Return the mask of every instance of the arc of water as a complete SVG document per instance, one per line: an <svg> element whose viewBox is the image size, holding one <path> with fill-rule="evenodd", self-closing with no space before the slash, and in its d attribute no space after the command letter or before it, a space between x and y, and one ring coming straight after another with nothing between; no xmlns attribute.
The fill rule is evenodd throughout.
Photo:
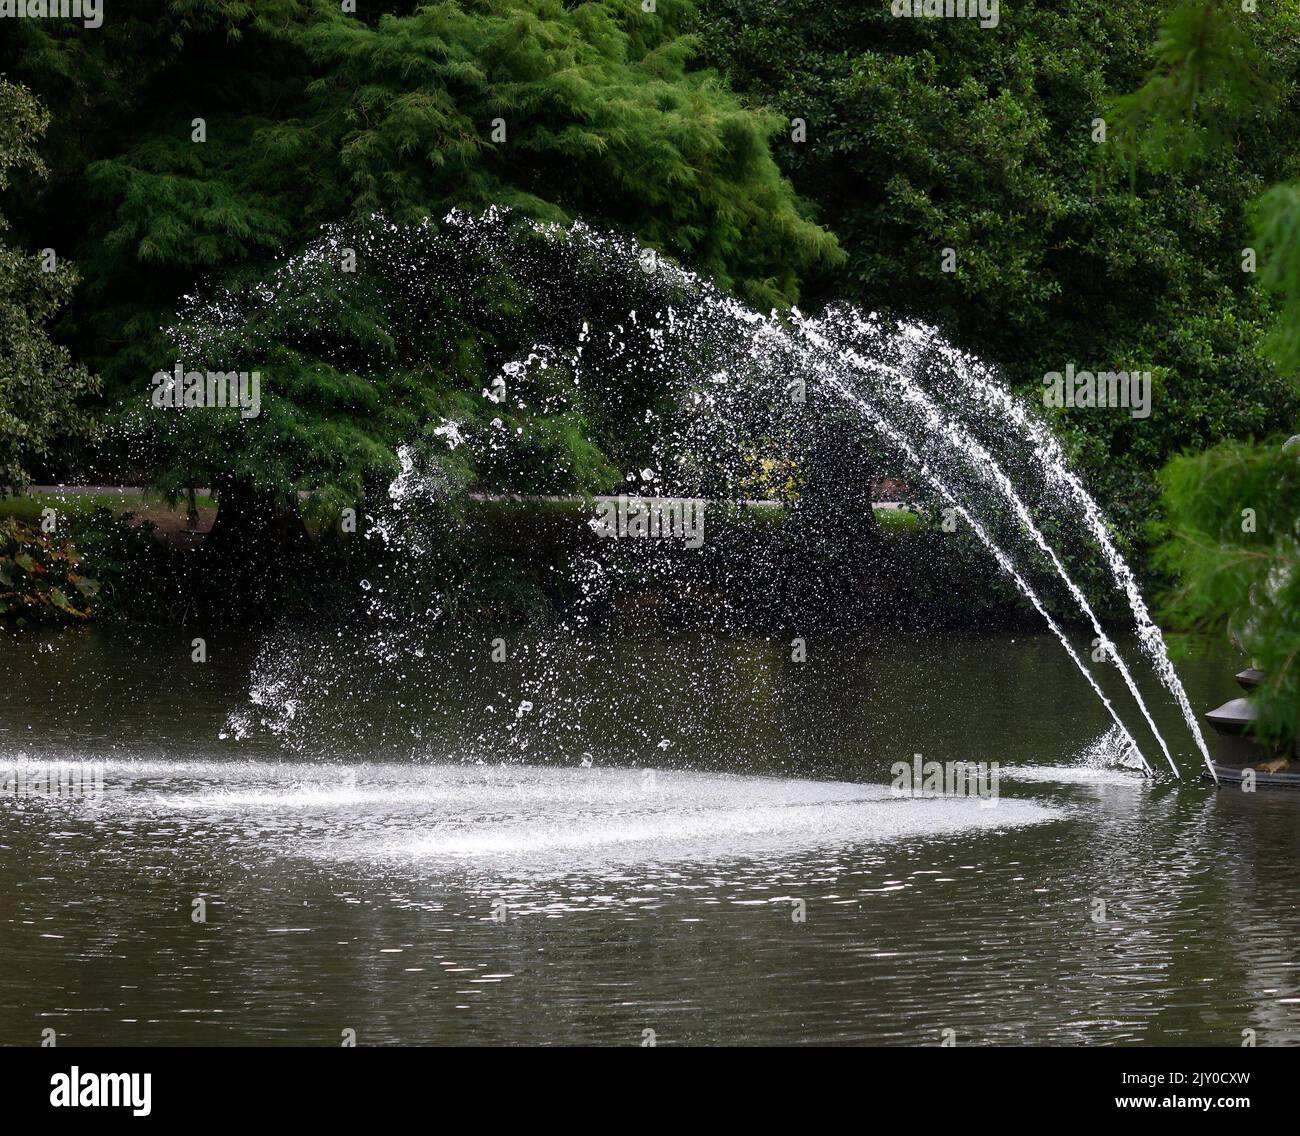
<svg viewBox="0 0 1300 1136"><path fill-rule="evenodd" d="M1109 645L1116 666L1176 778L1181 776L1166 744L1143 699L1130 671L1117 650L1109 641L1094 610L1032 518L1025 504L996 460L978 441L953 428L952 420L944 416L927 394L916 387L900 369L866 359L851 349L836 348L815 332L810 332L819 347L836 353L840 359L858 368L879 371L894 380L905 400L919 409L930 427L941 432L976 460L977 465L991 478L1041 551L1050 559L1059 576L1101 640ZM812 321L804 321L804 328Z"/></svg>
<svg viewBox="0 0 1300 1136"><path fill-rule="evenodd" d="M922 472L946 500L952 503L958 513L964 517L982 542L992 553L1002 569L1006 572L1039 612L1103 704L1128 743L1139 756L1149 772L1150 767L1135 740L1088 669L1049 614L1026 580L1017 572L1013 563L1004 551L995 544L985 529L971 514L942 480L927 469L917 453L894 427L872 407L856 395L844 384L837 379L833 383L833 387L840 396L856 407L865 415L904 452L918 465ZM671 273L678 278L677 282L699 290L709 307L729 316L740 324L758 325L758 330L774 335L788 347L794 348L787 334L777 331L772 318L766 320L757 313L745 308L729 297L722 297L709 282L693 274L684 272L679 269ZM1064 573L1059 561L1035 527L1033 529L1038 546L1050 557L1077 600L1083 596ZM1133 693L1176 774L1177 770L1160 735L1156 729L1125 668L1124 673ZM592 238L592 234L578 226L573 226L573 232ZM1094 519L1095 504L1091 510L1084 508L1091 527ZM1189 719L1189 723L1204 749L1193 719ZM1184 716L1188 716L1190 708L1185 705L1185 697L1179 702L1184 708ZM1100 634L1099 624L1088 607L1088 612ZM1145 647L1149 642L1149 635L1145 634L1140 637ZM756 353L759 345L755 342L750 353ZM1114 561L1108 558L1112 571L1116 570ZM1103 537L1103 544L1109 549L1109 542ZM1027 513L1021 514L1018 510L1017 514L1023 520ZM1177 685L1177 677L1173 675L1173 682ZM1001 470L992 463L1000 475ZM1167 677L1162 669L1162 679ZM1143 604L1140 610L1145 610ZM1167 667L1167 655L1165 661Z"/></svg>
<svg viewBox="0 0 1300 1136"><path fill-rule="evenodd" d="M1139 745L1092 674L1032 588L1016 569L1010 558L966 508L955 494L939 476L930 470L907 439L874 408L831 374L828 379L832 389L844 400L857 408L912 461L935 489L966 521L1000 566L1040 614L1103 705L1132 750L1141 760L1148 775L1154 773ZM779 335L769 326L768 334Z"/></svg>
<svg viewBox="0 0 1300 1136"><path fill-rule="evenodd" d="M937 474L933 473L905 437L874 408L833 375L828 376L832 390L862 413L909 458L941 496L950 503L967 522L1004 571L1040 614L1105 708L1148 774L1154 773L1137 742L1094 677L1030 585L1016 569L1010 558L966 508L956 495ZM775 340L779 346L798 352L788 333L768 321L757 331L750 354L756 358L760 353L760 344L764 338ZM734 316L739 304L734 299L718 297L717 302L724 311ZM795 311L795 318L802 319L801 314Z"/></svg>
<svg viewBox="0 0 1300 1136"><path fill-rule="evenodd" d="M1008 555L994 542L982 526L967 510L942 480L927 468L915 451L885 419L835 378L830 382L841 396L866 413L880 430L884 433L910 457L930 483L956 510L966 521L998 563L1040 614L1102 703L1135 753L1141 758L1147 774L1154 773L1136 741L1095 679L1030 585L1016 570Z"/></svg>
<svg viewBox="0 0 1300 1136"><path fill-rule="evenodd" d="M1162 633L1153 620L1129 567L1115 546L1099 507L1067 464L1057 439L1006 391L963 368L954 368L963 382L987 401L994 402L1028 435L1047 479L1065 489L1083 510L1089 530L1103 550L1103 558L1116 583L1127 598L1137 626L1139 640L1166 688L1174 698L1212 778L1217 785L1218 778L1202 733L1183 686L1169 659Z"/></svg>

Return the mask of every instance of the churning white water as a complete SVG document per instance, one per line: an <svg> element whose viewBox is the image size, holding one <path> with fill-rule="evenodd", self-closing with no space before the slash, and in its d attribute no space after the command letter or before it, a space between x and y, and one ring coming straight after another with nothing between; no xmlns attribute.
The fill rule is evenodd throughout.
<svg viewBox="0 0 1300 1136"><path fill-rule="evenodd" d="M739 858L853 844L872 845L971 831L1005 830L1056 820L1062 812L1034 801L897 795L888 786L662 770L507 765L144 760L103 762L106 791L94 800L33 799L33 804L93 812L115 824L200 830L272 855L326 860L419 862L429 870L464 866L508 872Z"/></svg>

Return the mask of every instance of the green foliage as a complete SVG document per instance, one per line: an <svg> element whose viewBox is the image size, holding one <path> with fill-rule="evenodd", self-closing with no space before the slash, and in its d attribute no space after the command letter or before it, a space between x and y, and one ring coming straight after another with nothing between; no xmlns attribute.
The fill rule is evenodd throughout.
<svg viewBox="0 0 1300 1136"><path fill-rule="evenodd" d="M11 518L0 520L0 618L15 620L19 624L51 620L84 619L89 615L90 600L98 593L98 582L81 572L81 555L69 542L54 539L33 526L23 525Z"/></svg>
<svg viewBox="0 0 1300 1136"><path fill-rule="evenodd" d="M551 259L564 250L503 214L475 229L500 255L500 262L482 260L431 224L396 226L380 220L349 228L333 226L302 254L284 260L268 275L191 299L167 333L190 369L257 369L262 385L260 415L244 418L237 409L164 410L140 407L123 415L116 430L153 469L155 482L172 495L193 484L211 485L227 495L251 489L274 498L281 510L322 517L359 504L398 474L397 448L417 441L439 453L438 498L463 496L471 483L497 492L562 493L602 491L620 477L596 436L606 395L596 383L577 384L566 366L531 366L511 375L509 400L484 397L485 384L544 337L556 278L582 283L573 264ZM342 271L340 256L345 247L356 254L357 272ZM642 390L635 398L654 400L654 390ZM618 305L611 294L598 302Z"/></svg>
<svg viewBox="0 0 1300 1136"><path fill-rule="evenodd" d="M663 0L651 14L636 0L465 0L422 5L369 2L354 16L333 0L142 0L90 36L60 21L19 21L0 46L0 68L21 77L52 108L50 187L28 199L17 221L29 239L75 252L86 281L62 330L106 378L112 430L96 458L104 476L143 474L170 496L202 483L224 492L223 506L242 493L269 493L281 508L325 515L356 502L396 471L394 448L440 418L460 415L487 427L478 393L518 297L502 277L492 304L444 292L440 310L422 309L446 335L438 350L416 359L411 336L379 309L384 299L314 279L272 311L255 304L257 285L331 223L367 223L376 212L402 226L500 204L548 222L576 218L632 234L764 306L794 302L801 275L839 255L833 236L809 221L768 150L777 119L743 105L715 76L692 65L695 43L683 30L691 9L683 0ZM622 406L583 406L539 398L524 413L513 407L500 415L505 430L526 429L523 443L493 453L474 473L487 488L548 492L605 486L642 439L616 422ZM214 369L259 367L274 387L256 422L225 414L169 417L138 413L154 373L177 361L176 310L194 292L247 302L248 326L209 340ZM47 456L46 472L62 473L57 456Z"/></svg>
<svg viewBox="0 0 1300 1136"><path fill-rule="evenodd" d="M1000 367L1011 386L1038 402L1043 376L1072 362L1080 369L1152 369L1157 389L1150 419L1083 410L1054 411L1054 425L1089 485L1130 540L1139 538L1158 491L1156 472L1180 448L1289 429L1300 410L1300 397L1261 350L1273 308L1242 267L1242 249L1251 243L1247 203L1271 181L1294 172L1300 129L1291 92L1298 64L1295 12L1261 3L1259 15L1213 14L1229 36L1204 43L1193 36L1181 5L1153 58L1162 10L1142 0L1004 4L996 31L968 19L895 19L887 6L807 0L703 0L700 31L708 58L756 102L807 124L805 143L785 135L773 149L797 189L839 239L848 259L816 282L812 297L843 296L869 309L905 313L938 325L956 343ZM1194 110L1198 143L1177 167L1132 154L1127 142L1133 117L1171 99L1178 119ZM1238 102L1253 81L1242 70L1270 78L1272 97ZM1252 46L1228 76L1220 67L1244 37ZM1151 72L1154 79L1125 104L1121 98ZM943 249L956 251L956 271L943 272ZM1098 120L1107 120L1106 140L1098 142Z"/></svg>
<svg viewBox="0 0 1300 1136"><path fill-rule="evenodd" d="M1165 605L1168 616L1208 630L1227 626L1266 674L1255 698L1259 711L1258 731L1263 737L1290 745L1300 734L1300 542L1300 451L1226 440L1200 454L1173 458L1162 473L1163 501L1169 520L1152 528L1161 540L1155 562L1177 579ZM1294 130L1294 112L1287 97L1295 85L1295 36L1300 20L1293 9L1270 5L1267 12L1246 12L1227 0L1185 0L1166 15L1156 47L1157 66L1143 87L1116 103L1129 154L1154 170L1185 171L1252 158L1257 169L1282 177L1294 176L1294 153L1264 136L1285 157L1281 164L1259 151L1260 130ZM1300 300L1300 192L1285 182L1268 190L1245 216L1254 227L1254 245L1243 248L1244 269L1256 255L1261 285L1280 299L1280 315L1265 345L1288 385L1282 426L1295 426L1295 374L1300 368L1300 337L1295 330ZM1263 389L1253 395L1256 408L1269 400ZM1217 439L1195 438L1204 447Z"/></svg>
<svg viewBox="0 0 1300 1136"><path fill-rule="evenodd" d="M77 467L78 455L54 443L85 426L74 407L94 382L46 332L49 324L104 376L114 409L105 470L149 477L170 496L205 482L223 491L223 507L244 492L312 518L315 533L397 473L396 446L414 439L441 448L450 509L472 482L493 490L568 493L603 489L644 450L643 410L654 403L656 376L631 371L601 401L575 394L562 369L527 375L521 402L493 409L478 391L523 339L519 321L538 291L504 271L473 295L448 287L418 307L425 329L394 318L401 305L373 273L360 288L333 274L305 278L267 304L258 290L329 225L365 226L376 212L403 225L500 204L549 221L578 217L632 234L763 306L838 296L937 322L957 343L1001 365L1012 385L1036 399L1043 374L1065 366L1152 369L1157 383L1152 418L1060 410L1054 424L1123 531L1137 534L1156 496L1156 469L1177 450L1292 428L1300 403L1289 377L1300 357L1300 202L1295 81L1300 44L1295 11L1276 4L1246 15L1230 0L1177 4L1167 13L1140 0L1008 5L995 33L966 20L908 20L843 0L662 0L651 14L636 0L367 1L354 16L333 0L136 0L90 36L67 20L11 20L0 43L0 69L23 85L0 85L0 182L18 246L59 250L58 273L0 245L0 483ZM268 379L262 417L141 413L151 374L170 367L203 326L202 347L185 366L259 367ZM172 562L137 530L104 522L85 538L146 578ZM447 450L431 431L445 418L488 446ZM181 297L219 298L236 319L210 319ZM1252 239L1260 251L1260 289L1240 261ZM1272 362L1260 346L1281 306ZM596 294L590 303L627 310L626 296ZM1259 207L1256 231L1245 204L1277 182ZM182 601L148 585L168 613ZM458 548L445 567L449 579L465 568ZM956 250L956 272L942 271L943 249Z"/></svg>
<svg viewBox="0 0 1300 1136"><path fill-rule="evenodd" d="M1217 629L1227 624L1238 641L1265 672L1265 683L1256 694L1260 709L1259 732L1265 737L1288 742L1300 736L1300 445L1225 443L1204 453L1175 458L1162 473L1167 521L1159 530L1163 540L1157 552L1158 562L1178 579L1165 604L1169 613L1195 628Z"/></svg>
<svg viewBox="0 0 1300 1136"><path fill-rule="evenodd" d="M80 556L83 567L94 576L98 586L90 614L97 620L140 622L158 624L181 624L199 614L211 619L229 606L229 582L203 570L207 567L195 551L158 539L153 523L139 521L131 511L119 512L98 505L87 513L75 515L70 522L70 539Z"/></svg>
<svg viewBox="0 0 1300 1136"><path fill-rule="evenodd" d="M0 106L5 111L0 121L0 191L8 188L14 171L25 169L43 177L47 171L35 147L49 126L49 114L32 94L23 87L5 81L0 83Z"/></svg>
<svg viewBox="0 0 1300 1136"><path fill-rule="evenodd" d="M1274 186L1259 199L1256 211L1256 241L1261 283L1280 297L1281 309L1268 342L1269 349L1281 368L1292 375L1300 373L1300 185L1292 183Z"/></svg>
<svg viewBox="0 0 1300 1136"><path fill-rule="evenodd" d="M90 433L90 421L78 407L78 399L97 390L98 385L83 365L74 364L67 349L51 340L47 326L72 295L77 279L70 265L57 263L53 271L45 271L42 260L0 242L0 490L22 486L30 480L28 469L33 463L44 459L57 441ZM35 148L48 124L48 114L27 89L0 79L0 192L6 189L15 170L43 175L46 170ZM0 215L0 238L9 226Z"/></svg>
<svg viewBox="0 0 1300 1136"><path fill-rule="evenodd" d="M1156 170L1177 170L1229 140L1247 105L1257 115L1273 97L1274 87L1267 80L1270 61L1251 25L1266 22L1259 12L1243 12L1239 3L1210 0L1179 0L1163 19L1153 50L1155 66L1144 84L1134 91L1111 99L1111 122L1130 158Z"/></svg>
<svg viewBox="0 0 1300 1136"><path fill-rule="evenodd" d="M72 35L56 21L25 21L0 54L55 109L55 193L25 220L31 229L61 229L78 247L89 303L76 325L118 390L143 382L167 357L154 334L199 272L227 273L306 243L323 223L381 212L401 223L499 203L551 221L580 216L628 232L708 273L762 305L793 301L801 272L836 255L834 238L805 219L768 151L773 116L747 109L710 74L689 68L694 42L680 30L689 5L667 0L651 15L635 0L595 0L574 6L555 0L472 0L425 5L367 3L363 19L330 0L283 0L267 5L141 0L125 23L95 36ZM207 142L192 142L193 119L205 119ZM495 119L503 122L505 141L493 141Z"/></svg>

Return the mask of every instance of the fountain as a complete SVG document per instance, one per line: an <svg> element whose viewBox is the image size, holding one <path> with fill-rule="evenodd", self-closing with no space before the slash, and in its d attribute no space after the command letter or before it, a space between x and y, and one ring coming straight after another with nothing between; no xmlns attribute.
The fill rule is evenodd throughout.
<svg viewBox="0 0 1300 1136"><path fill-rule="evenodd" d="M652 467L643 471L635 492L645 497L744 503L751 460L765 446L778 459L787 438L814 435L830 416L850 416L865 439L953 514L1044 621L1110 718L1127 753L1154 771L1126 718L1133 709L1170 774L1180 776L1179 764L1081 579L1108 578L1128 607L1143 654L1174 701L1211 777L1217 772L1164 644L1100 511L1072 472L1045 424L1001 387L989 369L945 342L935 330L913 321L891 322L838 304L818 316L755 312L699 276L657 257L632 241L584 226L539 225L494 208L477 217L455 212L442 222L400 228L379 218L360 228L333 227L257 290L189 301L174 332L187 359L202 360L239 335L245 352L264 347L258 309L289 309L304 287L329 272L344 304L350 289L379 290L402 310L394 322L409 338L402 351L417 361L443 346L421 321L452 293L472 303L493 279L509 278L521 297L518 348L502 358L482 394L498 404L542 391L552 411L580 402L627 406L627 376L639 376L660 395L642 411L657 434ZM512 443L497 417L488 427L450 418L436 424L404 451L400 496L408 499L415 451L436 470L439 451L465 444L479 454L504 453ZM609 592L616 570L595 555L573 567L578 601L562 622L561 632L579 630ZM1082 619L1101 648L1096 672L1071 640L1067 620ZM381 619L389 650L419 636L409 621ZM344 249L354 249L367 272L345 277L335 270ZM371 518L381 539L397 539L392 519ZM407 499L399 505L403 526L419 522ZM543 685L528 702L550 712ZM419 616L435 623L443 613L429 608ZM1110 674L1118 677L1121 690L1108 691ZM263 401L275 398L272 379ZM329 343L317 350L330 362Z"/></svg>

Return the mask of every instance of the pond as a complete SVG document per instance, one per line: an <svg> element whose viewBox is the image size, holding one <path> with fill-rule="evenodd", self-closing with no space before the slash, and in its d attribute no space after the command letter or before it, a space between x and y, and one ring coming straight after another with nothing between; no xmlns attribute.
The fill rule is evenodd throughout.
<svg viewBox="0 0 1300 1136"><path fill-rule="evenodd" d="M1300 793L1217 790L1199 780L1199 759L1175 708L1145 683L1186 779L1147 779L1118 758L1107 714L1049 636L880 632L808 638L805 662L793 662L790 640L679 633L560 639L516 631L443 633L401 649L344 629L260 639L231 632L100 628L0 637L0 769L8 770L0 815L0 1044L36 1045L52 1029L60 1045L395 1044L1240 1044L1249 1029L1263 1045L1300 1040L1300 919L1295 885ZM892 765L935 760L999 763L995 797L897 794ZM1198 713L1234 695L1232 653L1202 649L1177 664ZM98 777L63 795L41 790L34 774L51 761L82 763ZM206 663L191 662L195 637L205 638Z"/></svg>

